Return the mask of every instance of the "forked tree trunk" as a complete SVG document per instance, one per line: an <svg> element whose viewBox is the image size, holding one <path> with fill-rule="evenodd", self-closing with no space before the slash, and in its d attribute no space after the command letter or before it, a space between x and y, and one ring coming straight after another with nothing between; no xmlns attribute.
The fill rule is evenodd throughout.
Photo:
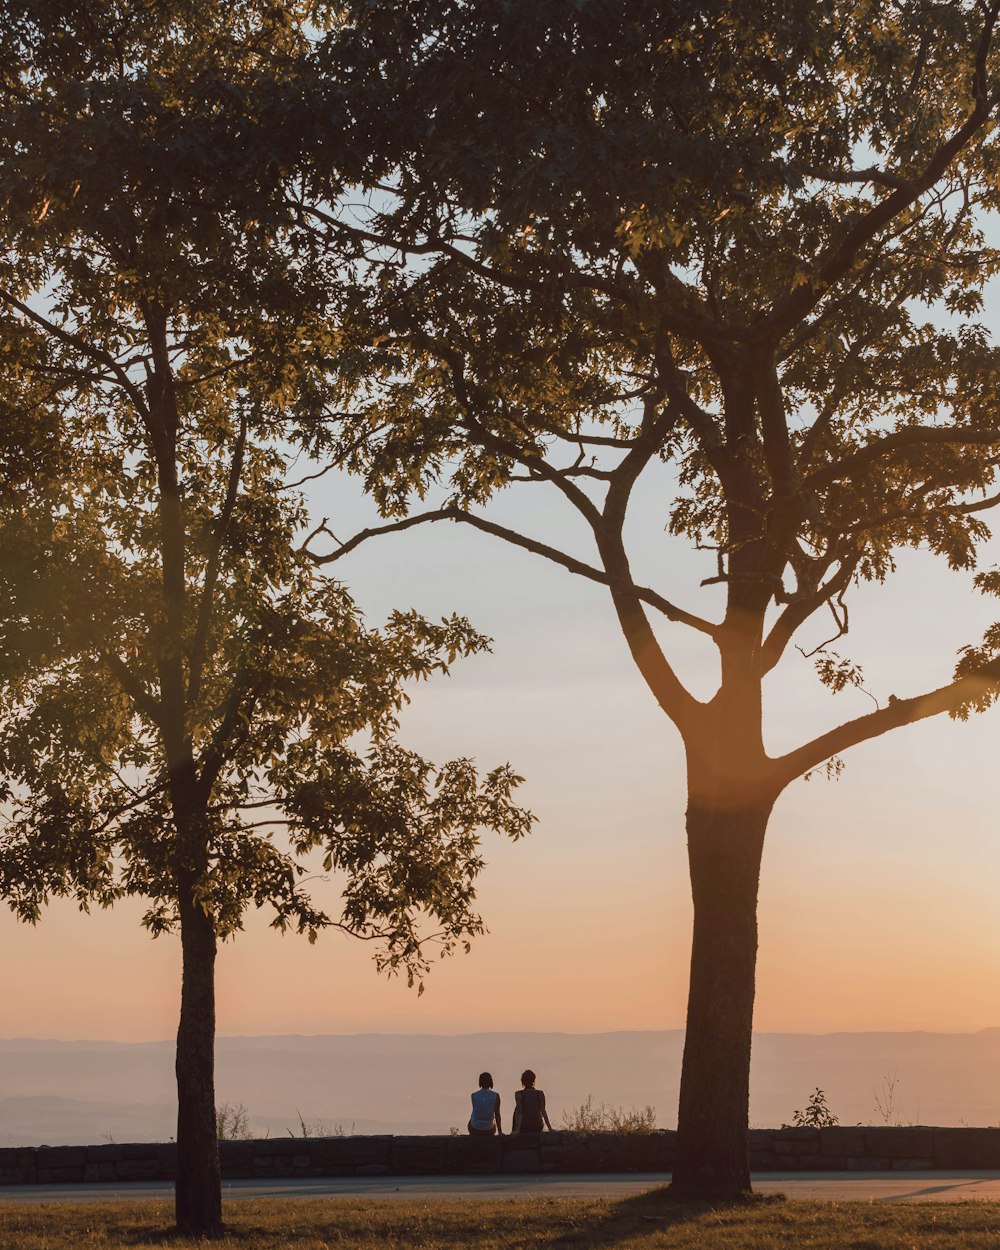
<svg viewBox="0 0 1000 1250"><path fill-rule="evenodd" d="M762 849L772 799L735 806L719 801L690 803L687 820L689 861L694 907L694 922L688 1012L681 1078L676 1161L669 1193L676 1198L738 1199L750 1193L748 1134L749 1072L757 945L757 896Z"/></svg>
<svg viewBox="0 0 1000 1250"><path fill-rule="evenodd" d="M183 971L180 1021L177 1035L176 1072L178 1094L177 1167L175 1195L176 1222L180 1231L202 1233L215 1232L222 1227L221 1182L216 1128L214 1078L216 936L213 920L195 901L189 881L181 885L179 898Z"/></svg>

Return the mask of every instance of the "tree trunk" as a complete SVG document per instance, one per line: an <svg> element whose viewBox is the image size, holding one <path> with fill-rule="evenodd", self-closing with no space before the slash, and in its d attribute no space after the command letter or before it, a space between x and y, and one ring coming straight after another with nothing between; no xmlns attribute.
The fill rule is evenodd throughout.
<svg viewBox="0 0 1000 1250"><path fill-rule="evenodd" d="M181 1232L213 1233L222 1227L221 1182L216 1126L214 1082L215 980L216 939L213 919L195 901L191 881L183 881L179 892L181 940L183 960L181 1010L177 1039L176 1072L178 1095L177 1166L175 1197L176 1223Z"/></svg>
<svg viewBox="0 0 1000 1250"><path fill-rule="evenodd" d="M694 926L686 1033L681 1077L676 1161L670 1191L672 1197L735 1200L750 1194L748 1125L749 1075L757 945L757 895L764 836L773 800L727 805L716 796L710 804L701 798L689 804L687 821L689 862L694 908Z"/></svg>

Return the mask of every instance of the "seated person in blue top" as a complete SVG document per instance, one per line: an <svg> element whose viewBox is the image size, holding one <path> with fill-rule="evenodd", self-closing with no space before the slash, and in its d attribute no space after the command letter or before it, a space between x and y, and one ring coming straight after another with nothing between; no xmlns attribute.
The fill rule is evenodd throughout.
<svg viewBox="0 0 1000 1250"><path fill-rule="evenodd" d="M552 1127L547 1115L544 1092L535 1088L536 1074L528 1068L521 1075L522 1089L515 1092L515 1109L513 1119L513 1133L525 1133L542 1132L543 1125L552 1132Z"/></svg>
<svg viewBox="0 0 1000 1250"><path fill-rule="evenodd" d="M492 1136L496 1133L502 1134L500 1106L500 1097L493 1089L493 1078L489 1072L482 1072L479 1077L479 1089L471 1094L472 1112L468 1125L468 1131L470 1135Z"/></svg>

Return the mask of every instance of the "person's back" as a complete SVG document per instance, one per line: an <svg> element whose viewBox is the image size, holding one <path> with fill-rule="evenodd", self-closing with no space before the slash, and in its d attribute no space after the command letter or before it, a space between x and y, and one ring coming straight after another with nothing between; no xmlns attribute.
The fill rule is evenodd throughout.
<svg viewBox="0 0 1000 1250"><path fill-rule="evenodd" d="M522 1074L522 1089L515 1092L515 1108L513 1122L513 1133L537 1133L543 1131L543 1126L552 1131L546 1109L544 1092L535 1088L535 1073L527 1068Z"/></svg>
<svg viewBox="0 0 1000 1250"><path fill-rule="evenodd" d="M473 1135L492 1135L497 1132L502 1132L500 1116L500 1097L492 1088L493 1083L491 1073L485 1072L480 1075L479 1088L471 1094L472 1111L468 1125L468 1132Z"/></svg>
<svg viewBox="0 0 1000 1250"><path fill-rule="evenodd" d="M541 1132L543 1129L542 1110L544 1103L544 1095L532 1086L519 1091L521 1107L520 1132L525 1133Z"/></svg>

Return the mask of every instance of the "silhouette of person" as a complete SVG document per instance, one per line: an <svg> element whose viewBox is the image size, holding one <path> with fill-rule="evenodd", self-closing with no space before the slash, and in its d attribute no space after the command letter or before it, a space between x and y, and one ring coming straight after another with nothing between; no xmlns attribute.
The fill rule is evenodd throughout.
<svg viewBox="0 0 1000 1250"><path fill-rule="evenodd" d="M473 1135L491 1136L498 1133L502 1136L500 1097L493 1089L493 1078L489 1072L482 1072L479 1077L479 1088L471 1094L472 1111L468 1125L468 1134Z"/></svg>
<svg viewBox="0 0 1000 1250"><path fill-rule="evenodd" d="M528 1068L521 1075L522 1089L515 1092L515 1108L513 1118L513 1133L542 1132L543 1125L552 1132L552 1127L547 1115L544 1092L535 1088L536 1074Z"/></svg>

